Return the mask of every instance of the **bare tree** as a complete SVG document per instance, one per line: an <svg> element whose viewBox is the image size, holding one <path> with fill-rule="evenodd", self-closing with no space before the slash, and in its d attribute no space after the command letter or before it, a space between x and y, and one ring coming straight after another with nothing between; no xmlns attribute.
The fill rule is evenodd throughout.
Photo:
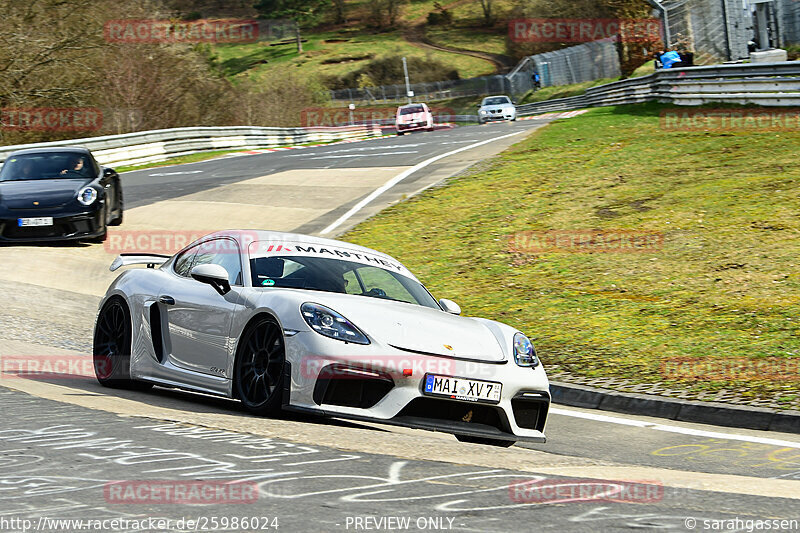
<svg viewBox="0 0 800 533"><path fill-rule="evenodd" d="M345 0L333 0L332 2L334 13L334 24L342 24L347 22L346 9L346 5Z"/></svg>
<svg viewBox="0 0 800 533"><path fill-rule="evenodd" d="M485 25L489 26L493 24L494 20L493 7L493 0L479 0L483 13L484 17L484 21Z"/></svg>
<svg viewBox="0 0 800 533"><path fill-rule="evenodd" d="M402 4L405 3L404 0L372 0L369 2L370 10L370 23L380 29L391 28L395 26L399 18Z"/></svg>

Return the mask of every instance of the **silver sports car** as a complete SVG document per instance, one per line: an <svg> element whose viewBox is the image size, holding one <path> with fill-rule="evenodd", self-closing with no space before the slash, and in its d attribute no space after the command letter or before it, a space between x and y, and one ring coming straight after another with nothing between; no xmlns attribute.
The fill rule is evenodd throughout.
<svg viewBox="0 0 800 533"><path fill-rule="evenodd" d="M207 235L171 257L147 254L122 254L112 263L111 270L136 263L148 267L126 270L112 283L100 305L94 336L94 359L97 378L105 386L144 389L155 385L180 388L239 399L248 411L264 415L284 409L352 419L367 420L453 433L459 440L507 446L516 441L545 442L544 428L550 402L548 378L528 337L513 327L491 320L460 316L460 307L450 300L436 300L403 264L380 252L344 242L289 233L235 230Z"/></svg>

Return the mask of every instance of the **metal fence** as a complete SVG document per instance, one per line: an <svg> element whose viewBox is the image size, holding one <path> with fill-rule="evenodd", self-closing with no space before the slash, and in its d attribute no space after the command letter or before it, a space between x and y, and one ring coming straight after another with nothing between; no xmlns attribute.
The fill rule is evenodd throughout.
<svg viewBox="0 0 800 533"><path fill-rule="evenodd" d="M550 52L533 55L529 57L530 63L539 71L542 87L564 85L585 82L605 78L618 78L621 74L619 59L615 43L607 41L595 41Z"/></svg>
<svg viewBox="0 0 800 533"><path fill-rule="evenodd" d="M755 104L763 106L800 106L800 61L794 62L735 64L662 70L648 76L628 79L590 88L582 95L517 106L518 116L531 115L590 107L629 104L653 101L683 105L699 105L718 102L741 104Z"/></svg>
<svg viewBox="0 0 800 533"><path fill-rule="evenodd" d="M800 3L796 0L779 0L777 3L780 15L780 23L782 27L782 32L784 39L784 44L800 44Z"/></svg>

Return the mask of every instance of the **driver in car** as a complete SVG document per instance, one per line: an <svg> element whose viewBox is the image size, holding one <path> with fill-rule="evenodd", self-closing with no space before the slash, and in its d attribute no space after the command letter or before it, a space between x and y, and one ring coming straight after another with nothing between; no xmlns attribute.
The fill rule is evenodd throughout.
<svg viewBox="0 0 800 533"><path fill-rule="evenodd" d="M81 156L77 156L70 158L69 168L62 170L61 173L63 175L71 172L76 173L80 173L84 166L84 158Z"/></svg>
<svg viewBox="0 0 800 533"><path fill-rule="evenodd" d="M34 162L27 158L22 161L21 165L16 165L18 166L14 168L21 167L19 170L20 175L25 178L33 178L35 173L34 170Z"/></svg>

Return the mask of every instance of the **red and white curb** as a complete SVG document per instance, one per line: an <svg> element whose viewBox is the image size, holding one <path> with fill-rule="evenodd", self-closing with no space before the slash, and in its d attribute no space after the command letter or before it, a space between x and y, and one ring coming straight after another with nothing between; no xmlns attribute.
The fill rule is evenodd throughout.
<svg viewBox="0 0 800 533"><path fill-rule="evenodd" d="M519 117L518 120L550 119L565 118L571 118L585 113L589 111L588 109L582 109L584 110L579 110L563 112L554 112L537 115L533 116Z"/></svg>

